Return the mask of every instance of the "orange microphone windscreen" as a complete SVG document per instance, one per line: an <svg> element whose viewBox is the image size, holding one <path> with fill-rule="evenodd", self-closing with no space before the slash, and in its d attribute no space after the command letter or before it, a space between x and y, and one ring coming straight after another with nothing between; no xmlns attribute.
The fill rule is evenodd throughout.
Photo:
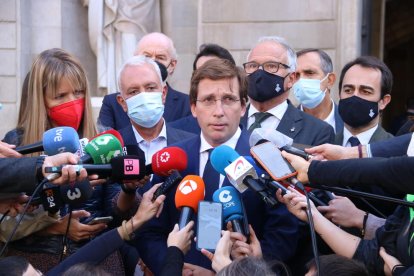
<svg viewBox="0 0 414 276"><path fill-rule="evenodd" d="M180 183L177 188L175 196L175 200L176 208L179 209L183 207L188 207L192 208L196 213L198 208L198 203L204 199L205 193L205 185L203 180L200 176L194 175L187 175Z"/></svg>

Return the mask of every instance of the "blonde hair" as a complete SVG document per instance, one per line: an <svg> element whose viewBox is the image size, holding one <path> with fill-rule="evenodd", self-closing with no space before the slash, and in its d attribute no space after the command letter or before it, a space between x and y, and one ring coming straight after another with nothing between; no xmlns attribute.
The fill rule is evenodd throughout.
<svg viewBox="0 0 414 276"><path fill-rule="evenodd" d="M86 137L90 138L96 134L95 126L93 121L91 101L88 86L88 81L84 70L78 60L70 54L62 49L54 48L42 52L36 59L31 68L27 92L27 102L26 109L21 121L21 125L24 131L22 145L30 144L42 140L43 133L53 127L48 117L45 99L45 95L46 91L52 91L52 96L56 96L58 87L62 79L65 78L75 90L85 90L85 107L81 123L78 132L81 137Z"/></svg>

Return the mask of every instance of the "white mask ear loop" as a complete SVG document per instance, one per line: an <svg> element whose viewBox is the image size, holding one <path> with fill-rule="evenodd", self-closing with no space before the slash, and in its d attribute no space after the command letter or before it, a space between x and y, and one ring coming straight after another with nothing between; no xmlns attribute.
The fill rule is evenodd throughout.
<svg viewBox="0 0 414 276"><path fill-rule="evenodd" d="M324 78L320 80L320 84L321 83L328 78L328 76L332 73L328 73ZM327 86L323 92L325 94L328 88Z"/></svg>

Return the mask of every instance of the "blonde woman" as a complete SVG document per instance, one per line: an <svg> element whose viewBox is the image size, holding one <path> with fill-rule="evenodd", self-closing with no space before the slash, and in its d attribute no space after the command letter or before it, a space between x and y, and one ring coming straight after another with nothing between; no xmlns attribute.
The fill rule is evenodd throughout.
<svg viewBox="0 0 414 276"><path fill-rule="evenodd" d="M63 49L54 48L42 52L36 59L31 67L27 90L22 93L26 95L27 104L21 106L24 110L18 127L7 134L5 142L18 145L26 145L42 140L43 133L51 128L61 126L70 126L77 130L80 137L91 138L97 133L93 122L90 95L86 74L79 61ZM10 254L16 254L25 256L36 266L45 271L56 264L63 249L67 255L106 228L106 224L102 223L91 225L84 224L79 221L88 216L101 216L105 215L106 202L110 203L110 196L103 192L103 187L96 187L91 199L84 203L81 210L73 211L68 232L69 241L62 246L63 237L66 233L69 219L66 209L60 211L61 219L37 233L33 234L26 238L13 242L10 247Z"/></svg>

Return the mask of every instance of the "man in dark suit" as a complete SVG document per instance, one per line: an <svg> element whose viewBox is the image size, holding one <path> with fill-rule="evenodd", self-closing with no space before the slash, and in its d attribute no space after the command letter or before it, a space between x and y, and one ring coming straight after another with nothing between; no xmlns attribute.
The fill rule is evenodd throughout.
<svg viewBox="0 0 414 276"><path fill-rule="evenodd" d="M241 155L249 154L248 133L239 128L240 117L245 113L247 97L247 87L244 75L229 60L213 59L208 61L195 72L192 78L190 92L191 111L196 118L201 128L201 134L184 142L175 144L186 151L190 161L186 170L182 172L183 176L191 174L202 175L206 186L205 200L212 200L212 195L214 191L223 186L230 185L229 181L215 172L209 170L209 151L213 148L223 144L232 147ZM248 219L261 243L264 258L284 260L292 256L296 248L297 240L298 221L288 214L284 206L278 205L273 208L267 207L260 197L252 191L248 190L241 195L245 206ZM149 222L142 232L137 234L139 250L145 262L157 276L167 250L166 241L169 232L178 221L180 213L175 207L174 197L177 187L173 187L167 195L163 210L159 218ZM184 269L204 271L211 268L211 262L197 250L196 251L194 243L184 260L192 265L184 265ZM210 181L213 176L217 176L216 181Z"/></svg>
<svg viewBox="0 0 414 276"><path fill-rule="evenodd" d="M296 53L283 38L277 37L262 37L250 52L247 59L249 61L243 64L245 71L248 75L249 81L248 95L251 103L245 116L242 120L242 124L250 131L258 127L269 128L274 128L286 135L292 138L294 143L310 145L317 145L325 143L333 142L334 136L334 129L328 124L295 108L288 100L289 93L288 92L296 80Z"/></svg>
<svg viewBox="0 0 414 276"><path fill-rule="evenodd" d="M343 122L338 112L338 108L331 97L331 89L336 81L336 76L333 70L332 60L327 53L319 49L309 48L297 52L297 65L296 72L299 79L293 86L293 93L300 104L299 108L306 113L326 122L332 126L336 133L343 130Z"/></svg>
<svg viewBox="0 0 414 276"><path fill-rule="evenodd" d="M177 63L177 54L172 40L167 36L161 33L150 33L141 38L133 55L144 55L153 59L164 65L167 69L169 77L173 75ZM104 97L98 120L98 124L105 128L110 127L118 130L130 124L130 121L127 115L117 103L116 99L118 94L108 94ZM166 98L165 103L164 118L166 122L171 122L191 114L190 107L188 99L188 95L175 90L167 84Z"/></svg>
<svg viewBox="0 0 414 276"><path fill-rule="evenodd" d="M339 106L339 112L344 122L344 129L336 135L334 143L345 146L354 146L360 144L364 145L393 137L392 135L384 130L379 123L381 114L391 100L391 93L393 81L393 77L391 72L387 66L380 60L374 57L368 56L362 56L352 61L345 65L341 72L339 83L339 93L340 97Z"/></svg>

